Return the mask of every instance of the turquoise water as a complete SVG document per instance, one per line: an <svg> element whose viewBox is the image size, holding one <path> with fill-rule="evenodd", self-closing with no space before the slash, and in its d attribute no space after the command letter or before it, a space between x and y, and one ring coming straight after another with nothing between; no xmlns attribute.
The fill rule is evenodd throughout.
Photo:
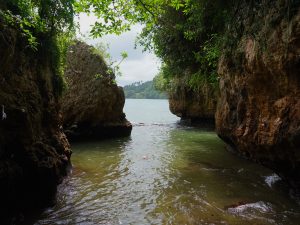
<svg viewBox="0 0 300 225"><path fill-rule="evenodd" d="M127 99L125 109L128 118L133 124L132 137L112 139L104 141L79 143L72 146L73 153L72 157L73 169L72 173L59 188L56 206L46 210L36 224L80 224L84 225L101 224L179 224L299 224L300 214L299 206L287 193L285 186L273 172L265 168L235 156L226 151L224 143L218 138L214 132L180 125L177 118L169 112L167 100L135 100Z"/></svg>

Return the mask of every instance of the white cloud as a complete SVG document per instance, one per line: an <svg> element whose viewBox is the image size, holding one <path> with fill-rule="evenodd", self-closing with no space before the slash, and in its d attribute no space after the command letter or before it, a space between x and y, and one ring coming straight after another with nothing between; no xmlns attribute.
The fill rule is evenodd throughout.
<svg viewBox="0 0 300 225"><path fill-rule="evenodd" d="M145 81L152 80L154 76L158 73L160 64L159 61L154 55L150 54L145 54L144 57L138 58L140 59L128 60L124 61L120 66L121 71L123 76L117 77L117 81L119 85L123 86L138 81Z"/></svg>
<svg viewBox="0 0 300 225"><path fill-rule="evenodd" d="M142 25L139 24L132 27L131 31L122 34L118 36L116 35L107 35L101 38L95 39L87 38L89 39L84 38L88 44L94 45L100 42L110 45L108 51L111 56L113 61L119 61L121 57L121 52L126 51L128 54L128 58L120 64L120 68L122 75L121 77L117 77L117 81L119 85L123 86L137 81L143 81L152 80L154 76L158 73L158 69L160 65L159 60L155 55L148 52L142 52L142 47L138 47L137 49L134 49L136 36L140 33L142 29ZM80 27L80 32L87 37L87 35L91 28L91 25L96 21L96 17L93 15L88 16L85 14L81 14L78 19ZM78 34L78 37L82 36Z"/></svg>

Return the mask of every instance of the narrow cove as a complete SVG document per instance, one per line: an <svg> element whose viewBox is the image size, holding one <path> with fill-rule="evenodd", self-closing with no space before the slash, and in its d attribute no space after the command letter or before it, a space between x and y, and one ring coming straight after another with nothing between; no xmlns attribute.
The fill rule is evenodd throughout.
<svg viewBox="0 0 300 225"><path fill-rule="evenodd" d="M176 0L162 1L140 0L136 1L110 0L2 0L0 4L0 145L0 225L105 224L176 224L229 224L261 224L298 225L300 216L300 35L300 0L262 1L242 1ZM168 100L153 100L158 98L168 98Z"/></svg>
<svg viewBox="0 0 300 225"><path fill-rule="evenodd" d="M179 124L179 119L169 112L167 100L153 100L127 99L124 111L133 125L131 137L112 139L96 142L85 142L73 144L72 148L73 152L72 158L73 172L59 187L56 206L46 210L35 224L174 224L297 224L300 210L299 205L287 194L286 187L272 171L246 160L236 157L225 150L225 145L213 131L195 128Z"/></svg>

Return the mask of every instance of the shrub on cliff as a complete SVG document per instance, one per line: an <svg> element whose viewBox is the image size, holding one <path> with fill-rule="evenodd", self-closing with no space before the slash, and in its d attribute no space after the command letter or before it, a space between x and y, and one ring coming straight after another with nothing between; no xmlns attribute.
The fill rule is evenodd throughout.
<svg viewBox="0 0 300 225"><path fill-rule="evenodd" d="M146 44L146 47L152 48L155 52L162 60L164 65L161 71L163 77L171 83L173 78L186 77L185 81L187 86L196 91L198 91L204 84L209 83L213 84L217 82L217 75L216 71L217 63L220 53L221 41L221 33L223 32L227 14L225 10L228 6L221 1L214 1L213 3L208 1L190 1L179 7L163 6L164 10L160 15L158 21L152 26L147 26L144 30L141 36L140 42Z"/></svg>
<svg viewBox="0 0 300 225"><path fill-rule="evenodd" d="M73 23L75 13L73 7L74 0L30 0L26 1L20 0L3 0L0 5L0 19L3 23L20 31L27 41L27 47L33 51L38 51L40 57L46 57L51 59L52 69L56 75L53 81L57 96L61 93L64 85L63 76L65 57L67 48L67 44L75 32L74 25L74 21Z"/></svg>

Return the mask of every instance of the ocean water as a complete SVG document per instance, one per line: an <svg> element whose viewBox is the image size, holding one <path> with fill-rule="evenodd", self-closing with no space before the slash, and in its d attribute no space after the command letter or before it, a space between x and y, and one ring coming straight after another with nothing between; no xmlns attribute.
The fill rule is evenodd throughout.
<svg viewBox="0 0 300 225"><path fill-rule="evenodd" d="M225 145L213 131L181 125L178 118L169 112L167 100L150 100L126 99L125 110L128 119L133 123L132 137L111 139L103 141L85 142L72 145L73 153L72 157L73 169L72 173L59 187L56 206L47 209L36 222L37 225L70 224L92 225L97 224L134 224L138 225L149 224L168 224L172 225L195 224L250 224L280 224L284 225L300 223L300 208L298 203L289 196L286 186L275 173L263 167L233 155L225 150Z"/></svg>

